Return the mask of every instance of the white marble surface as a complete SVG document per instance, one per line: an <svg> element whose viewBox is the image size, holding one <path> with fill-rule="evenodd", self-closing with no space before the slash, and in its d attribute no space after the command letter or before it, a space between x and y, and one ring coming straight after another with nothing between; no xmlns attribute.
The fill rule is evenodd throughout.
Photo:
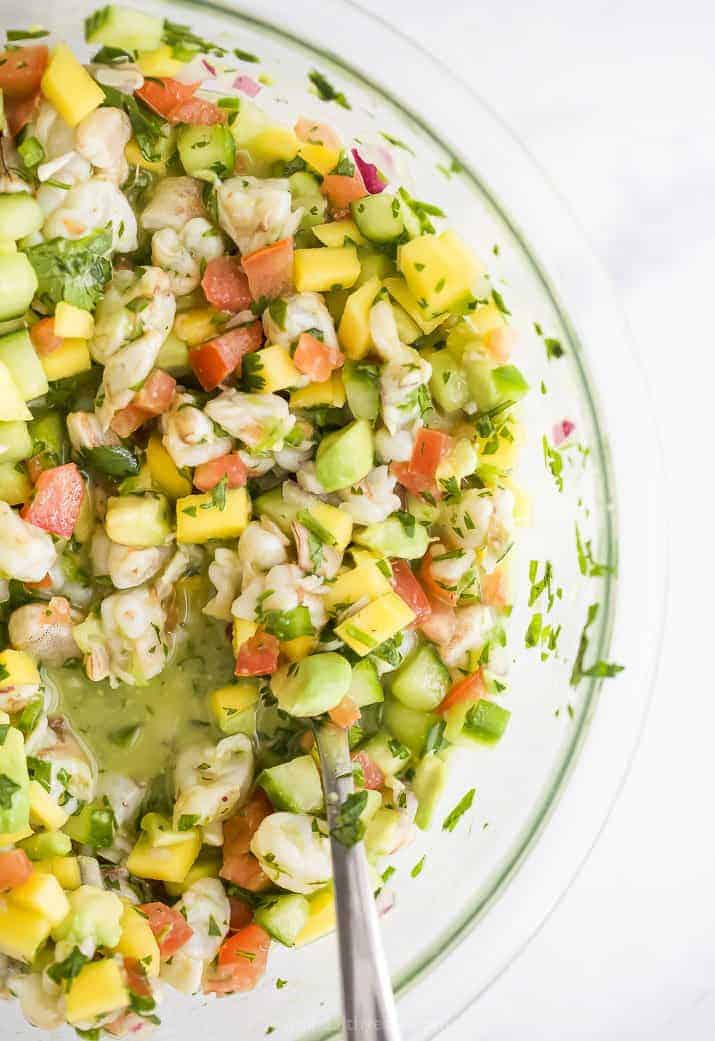
<svg viewBox="0 0 715 1041"><path fill-rule="evenodd" d="M671 508L672 565L669 627L658 687L645 735L624 792L594 854L543 930L489 992L443 1035L440 1041L537 1041L709 1039L715 1032L715 768L715 697L711 665L713 565L711 511L713 501L712 454L713 301L715 284L715 10L712 0L593 0L589 4L567 0L438 0L363 0L363 5L383 15L436 54L476 89L519 135L569 203L617 285L661 416Z"/></svg>

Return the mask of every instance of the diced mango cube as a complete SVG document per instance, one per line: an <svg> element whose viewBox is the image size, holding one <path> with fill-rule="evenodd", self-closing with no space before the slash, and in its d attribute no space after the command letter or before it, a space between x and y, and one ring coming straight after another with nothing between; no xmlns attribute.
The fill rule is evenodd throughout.
<svg viewBox="0 0 715 1041"><path fill-rule="evenodd" d="M414 620L415 615L411 608L395 593L391 591L379 597L354 614L335 629L336 634L356 652L362 656L368 653L405 628Z"/></svg>
<svg viewBox="0 0 715 1041"><path fill-rule="evenodd" d="M167 845L159 846L153 845L148 834L142 833L129 856L127 866L129 872L143 878L180 883L185 879L200 850L202 841L199 829L194 828L180 834L181 840Z"/></svg>
<svg viewBox="0 0 715 1041"><path fill-rule="evenodd" d="M332 884L309 897L309 912L308 919L296 938L296 946L301 947L333 931L336 926L336 916Z"/></svg>
<svg viewBox="0 0 715 1041"><path fill-rule="evenodd" d="M166 176L167 171L166 162L160 159L152 161L145 158L140 149L136 139L132 138L125 147L124 151L126 160L130 166L137 166L157 175L158 176Z"/></svg>
<svg viewBox="0 0 715 1041"><path fill-rule="evenodd" d="M180 883L165 882L165 887L169 895L176 898L180 897L193 883L203 878L218 878L220 869L222 865L222 858L219 850L205 849L191 867L184 881Z"/></svg>
<svg viewBox="0 0 715 1041"><path fill-rule="evenodd" d="M289 161L297 155L300 143L294 132L289 128L278 126L270 126L259 131L250 141L249 149L254 158L260 162Z"/></svg>
<svg viewBox="0 0 715 1041"><path fill-rule="evenodd" d="M392 277L384 280L384 285L390 295L405 311L408 315L418 326L423 334L427 335L439 326L443 320L443 316L434 317L430 308L423 302L417 300L408 287L404 279L400 277Z"/></svg>
<svg viewBox="0 0 715 1041"><path fill-rule="evenodd" d="M210 493L191 495L180 498L176 503L177 519L177 542L182 543L203 543L213 539L221 539L237 537L245 530L250 517L251 501L245 487L227 489L224 507L214 504Z"/></svg>
<svg viewBox="0 0 715 1041"><path fill-rule="evenodd" d="M281 643L281 651L290 662L299 662L312 653L317 645L315 637L308 635L297 637Z"/></svg>
<svg viewBox="0 0 715 1041"><path fill-rule="evenodd" d="M300 385L305 378L295 365L287 348L280 345L271 345L255 352L252 357L255 364L260 366L256 371L263 381L261 388L261 393L272 393Z"/></svg>
<svg viewBox="0 0 715 1041"><path fill-rule="evenodd" d="M222 325L225 324L225 315L211 307L191 309L178 314L175 320L173 331L177 337L191 347L220 334Z"/></svg>
<svg viewBox="0 0 715 1041"><path fill-rule="evenodd" d="M75 56L72 50L65 43L60 43L55 48L43 75L41 83L42 92L68 125L74 128L88 115L104 102L105 96L102 90Z"/></svg>
<svg viewBox="0 0 715 1041"><path fill-rule="evenodd" d="M312 142L305 142L300 144L297 154L311 167L323 176L327 174L337 166L340 158L340 152L324 145Z"/></svg>
<svg viewBox="0 0 715 1041"><path fill-rule="evenodd" d="M173 500L190 495L192 487L191 480L180 471L165 448L158 434L154 434L150 437L147 447L147 461L152 481L157 488Z"/></svg>
<svg viewBox="0 0 715 1041"><path fill-rule="evenodd" d="M349 544L352 536L353 524L352 518L347 512L329 504L319 502L312 505L304 512L308 515L304 520L305 525L310 530L311 520L319 533L319 537L324 537L325 541L340 551L344 551Z"/></svg>
<svg viewBox="0 0 715 1041"><path fill-rule="evenodd" d="M323 245L331 247L342 247L345 243L346 239L357 245L364 245L366 240L352 219L347 218L342 220L329 222L312 227L313 233Z"/></svg>
<svg viewBox="0 0 715 1041"><path fill-rule="evenodd" d="M146 918L130 904L125 904L120 924L121 928L121 936L116 951L126 957L135 959L142 965L148 976L158 976L160 964L159 948L157 942Z"/></svg>
<svg viewBox="0 0 715 1041"><path fill-rule="evenodd" d="M324 292L337 288L350 288L360 276L360 263L354 246L328 247L297 249L294 254L294 279L295 287L298 292L305 292L309 291Z"/></svg>
<svg viewBox="0 0 715 1041"><path fill-rule="evenodd" d="M40 684L40 677L37 667L33 659L26 652L9 649L0 652L0 689L17 686Z"/></svg>
<svg viewBox="0 0 715 1041"><path fill-rule="evenodd" d="M56 306L54 318L54 332L56 336L63 338L71 338L90 339L94 332L94 318L91 312L61 300Z"/></svg>
<svg viewBox="0 0 715 1041"><path fill-rule="evenodd" d="M235 656L237 656L241 646L255 634L258 628L258 624L254 621L238 618L234 618L233 623L232 640L232 644Z"/></svg>
<svg viewBox="0 0 715 1041"><path fill-rule="evenodd" d="M468 316L468 321L478 335L483 336L496 329L504 327L507 324L505 316L492 301L479 307Z"/></svg>
<svg viewBox="0 0 715 1041"><path fill-rule="evenodd" d="M312 384L292 391L290 395L289 404L292 409L308 409L316 407L325 406L340 408L345 404L346 397L342 374L335 370L327 381Z"/></svg>
<svg viewBox="0 0 715 1041"><path fill-rule="evenodd" d="M391 586L387 576L380 567L377 560L373 559L357 566L350 570L338 575L334 583L326 587L326 591L323 599L327 609L331 610L340 604L353 604L365 597L373 600L390 592Z"/></svg>
<svg viewBox="0 0 715 1041"><path fill-rule="evenodd" d="M0 421L7 422L32 420L32 414L26 404L22 394L5 363L0 360Z"/></svg>
<svg viewBox="0 0 715 1041"><path fill-rule="evenodd" d="M26 963L31 963L34 959L38 949L48 938L53 924L45 917L37 912L14 905L6 896L0 896L0 953Z"/></svg>
<svg viewBox="0 0 715 1041"><path fill-rule="evenodd" d="M26 838L29 838L33 833L32 828L28 826L11 833L0 833L0 848L7 847L19 842Z"/></svg>
<svg viewBox="0 0 715 1041"><path fill-rule="evenodd" d="M174 58L172 54L172 48L167 44L163 44L156 49L149 51L145 51L138 56L137 63L142 74L146 77L175 77L183 66L182 62Z"/></svg>
<svg viewBox="0 0 715 1041"><path fill-rule="evenodd" d="M214 690L209 696L209 707L216 723L221 731L226 734L232 734L243 731L242 724L249 715L253 711L259 700L259 688L256 682L250 679L246 679Z"/></svg>
<svg viewBox="0 0 715 1041"><path fill-rule="evenodd" d="M91 368L91 358L86 340L79 338L70 338L63 341L62 345L50 353L42 356L40 360L46 376L49 381L54 381L74 376Z"/></svg>
<svg viewBox="0 0 715 1041"><path fill-rule="evenodd" d="M77 858L73 856L57 856L34 862L35 872L53 875L65 891L72 891L79 888L81 884L81 874Z"/></svg>
<svg viewBox="0 0 715 1041"><path fill-rule="evenodd" d="M402 245L398 252L398 266L415 298L434 315L441 314L470 299L478 279L484 280L486 269L477 259L470 248L450 229L439 235L422 235ZM485 295L483 288L479 295Z"/></svg>
<svg viewBox="0 0 715 1041"><path fill-rule="evenodd" d="M115 1011L119 1011L128 1006L130 998L120 965L116 960L107 958L84 965L72 982L66 996L66 1012L68 1023L75 1024L86 1022Z"/></svg>
<svg viewBox="0 0 715 1041"><path fill-rule="evenodd" d="M29 784L30 818L32 824L53 831L59 830L68 820L69 814L61 807L57 801L38 781L33 779Z"/></svg>
<svg viewBox="0 0 715 1041"><path fill-rule="evenodd" d="M339 326L338 333L340 343L350 359L357 360L363 358L369 351L372 346L372 338L369 325L369 314L381 286L379 279L375 276L366 282L348 297Z"/></svg>
<svg viewBox="0 0 715 1041"><path fill-rule="evenodd" d="M23 909L35 912L45 918L53 927L63 921L70 910L70 905L61 885L54 874L35 872L27 881L12 890L9 898L12 904Z"/></svg>

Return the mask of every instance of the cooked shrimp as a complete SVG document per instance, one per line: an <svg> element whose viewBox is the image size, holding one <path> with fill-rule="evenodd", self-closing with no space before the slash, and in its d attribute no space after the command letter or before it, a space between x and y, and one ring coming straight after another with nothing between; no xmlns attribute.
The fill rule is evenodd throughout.
<svg viewBox="0 0 715 1041"><path fill-rule="evenodd" d="M228 388L206 405L206 414L216 421L222 428L252 449L262 451L278 451L283 448L286 435L290 432L297 419L290 413L288 402L276 394L248 394Z"/></svg>
<svg viewBox="0 0 715 1041"><path fill-rule="evenodd" d="M129 252L137 248L137 225L134 213L127 199L115 184L110 181L94 177L69 189L61 203L46 219L43 230L47 238L59 237L73 239L80 238L92 232L110 227L112 234L112 251Z"/></svg>
<svg viewBox="0 0 715 1041"><path fill-rule="evenodd" d="M164 446L177 467L195 467L229 453L233 445L231 438L218 435L210 418L194 404L194 398L189 394L176 393L170 410L163 415L161 421Z"/></svg>
<svg viewBox="0 0 715 1041"><path fill-rule="evenodd" d="M68 414L66 418L67 432L74 451L79 453L84 449L106 446L117 446L121 443L119 437L111 430L103 430L94 412L74 412Z"/></svg>
<svg viewBox="0 0 715 1041"><path fill-rule="evenodd" d="M51 795L71 814L77 809L80 802L88 802L94 798L96 783L94 772L88 754L75 735L67 719L61 715L50 719L43 743L32 752L34 756L50 765L50 776L48 780Z"/></svg>
<svg viewBox="0 0 715 1041"><path fill-rule="evenodd" d="M8 627L10 642L15 649L27 652L36 660L46 665L55 666L63 665L66 661L80 657L80 652L73 635L73 627L69 603L64 597L54 597L47 603L39 603L27 604L15 610L10 617Z"/></svg>
<svg viewBox="0 0 715 1041"><path fill-rule="evenodd" d="M365 525L376 523L386 520L388 516L401 508L401 501L394 491L396 479L389 471L386 465L374 469L361 481L356 485L338 492L342 501L340 508L351 516L355 523Z"/></svg>
<svg viewBox="0 0 715 1041"><path fill-rule="evenodd" d="M148 231L155 231L169 227L178 232L193 218L206 216L202 198L202 184L189 176L162 178L157 184L152 198L141 214L140 221L142 228Z"/></svg>
<svg viewBox="0 0 715 1041"><path fill-rule="evenodd" d="M225 621L231 621L231 605L238 595L241 583L242 567L238 553L226 548L220 547L215 550L213 561L209 564L208 571L209 578L216 590L216 595L203 607L203 613Z"/></svg>
<svg viewBox="0 0 715 1041"><path fill-rule="evenodd" d="M223 242L220 236L213 231L213 226L205 219L199 217L191 219L179 232L170 227L155 232L152 238L152 259L154 264L166 271L169 276L171 290L177 297L191 292L199 286L204 263L222 255L224 251Z"/></svg>
<svg viewBox="0 0 715 1041"><path fill-rule="evenodd" d="M298 339L301 333L311 329L317 329L321 332L324 343L337 348L338 342L333 320L320 294L313 292L303 292L285 298L286 311L280 326L272 315L270 309L266 308L263 313L263 324L266 337L269 343L289 346Z"/></svg>
<svg viewBox="0 0 715 1041"><path fill-rule="evenodd" d="M273 567L285 563L288 559L287 550L290 544L288 539L274 523L267 518L263 518L259 521L250 522L240 537L238 544L238 559L242 566L244 575L250 576L252 572L269 570Z"/></svg>
<svg viewBox="0 0 715 1041"><path fill-rule="evenodd" d="M128 165L124 155L124 149L132 134L132 127L128 116L121 109L110 107L102 107L95 110L81 120L75 131L75 150L101 174L119 186L125 181L128 173Z"/></svg>
<svg viewBox="0 0 715 1041"><path fill-rule="evenodd" d="M36 526L25 521L4 501L0 500L0 574L24 582L40 582L57 561L57 555L51 535Z"/></svg>
<svg viewBox="0 0 715 1041"><path fill-rule="evenodd" d="M461 663L468 651L482 646L495 623L492 609L481 605L471 605L456 611L456 625L453 633L445 643L439 645L440 653L445 664L449 667L456 667Z"/></svg>
<svg viewBox="0 0 715 1041"><path fill-rule="evenodd" d="M299 566L307 573L312 573L328 579L335 577L339 570L342 563L343 553L335 547L327 545L315 539L304 525L296 521L291 526L293 535L296 545L297 561Z"/></svg>
<svg viewBox="0 0 715 1041"><path fill-rule="evenodd" d="M265 246L294 234L302 217L302 210L292 212L292 198L287 179L258 179L254 177L240 176L223 181L218 188L217 195L219 223L237 245L242 255L247 255Z"/></svg>
<svg viewBox="0 0 715 1041"><path fill-rule="evenodd" d="M190 746L182 751L177 758L174 776L175 780L176 798L173 814L175 828L179 826L182 817L187 816L195 819L195 823L201 826L227 819L248 796L253 780L254 758L251 740L243 734L237 734L223 739L215 746L209 743Z"/></svg>

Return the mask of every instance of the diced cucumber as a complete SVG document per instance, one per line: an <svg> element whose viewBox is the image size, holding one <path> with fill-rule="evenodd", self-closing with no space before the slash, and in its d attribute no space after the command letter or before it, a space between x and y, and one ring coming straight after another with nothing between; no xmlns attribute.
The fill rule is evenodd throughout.
<svg viewBox="0 0 715 1041"><path fill-rule="evenodd" d="M362 748L378 767L386 777L394 777L407 768L411 759L410 749L394 737L384 731L380 731L367 741Z"/></svg>
<svg viewBox="0 0 715 1041"><path fill-rule="evenodd" d="M0 462L0 499L11 505L17 505L28 500L32 491L32 485L24 468L20 463L6 463Z"/></svg>
<svg viewBox="0 0 715 1041"><path fill-rule="evenodd" d="M267 126L268 118L260 107L246 98L241 98L238 112L231 122L231 131L238 148L244 148Z"/></svg>
<svg viewBox="0 0 715 1041"><path fill-rule="evenodd" d="M418 757L422 756L425 750L427 739L431 729L438 720L437 714L418 711L407 707L392 696L385 699L383 714L383 723L398 742L410 749L413 754Z"/></svg>
<svg viewBox="0 0 715 1041"><path fill-rule="evenodd" d="M381 244L398 240L405 230L405 226L402 208L398 199L394 196L383 192L379 194L371 195L355 201L351 205L353 218L361 233L369 240Z"/></svg>
<svg viewBox="0 0 715 1041"><path fill-rule="evenodd" d="M27 257L23 252L12 254L0 254L0 322L21 316L28 308L38 287L38 281L35 271Z"/></svg>
<svg viewBox="0 0 715 1041"><path fill-rule="evenodd" d="M30 859L34 861L46 859L57 856L65 856L71 853L72 845L70 837L62 831L46 831L34 835L24 840L19 844L25 851Z"/></svg>
<svg viewBox="0 0 715 1041"><path fill-rule="evenodd" d="M426 528L419 523L406 527L398 517L392 516L384 521L369 525L354 535L355 542L387 557L397 557L405 559L415 559L423 557L429 544L429 536Z"/></svg>
<svg viewBox="0 0 715 1041"><path fill-rule="evenodd" d="M347 696L360 708L372 704L381 702L385 699L382 686L374 663L370 659L366 658L357 663L352 670L352 682Z"/></svg>
<svg viewBox="0 0 715 1041"><path fill-rule="evenodd" d="M298 171L290 176L288 180L293 202L293 209L303 208L304 212L301 219L300 228L305 230L322 223L325 219L327 211L327 199L321 194L318 180L310 173L303 171Z"/></svg>
<svg viewBox="0 0 715 1041"><path fill-rule="evenodd" d="M271 690L278 699L281 708L292 715L300 717L318 715L335 707L348 692L353 674L347 660L335 651L310 655L299 662L279 669L271 678Z"/></svg>
<svg viewBox="0 0 715 1041"><path fill-rule="evenodd" d="M234 172L236 148L234 139L229 128L222 123L209 126L184 126L179 129L177 139L178 152L185 171L188 175L213 183L217 178L226 178Z"/></svg>
<svg viewBox="0 0 715 1041"><path fill-rule="evenodd" d="M487 411L507 401L517 402L527 393L529 386L520 371L515 366L511 365L493 367L488 359L482 358L466 359L464 364L470 395L480 411Z"/></svg>
<svg viewBox="0 0 715 1041"><path fill-rule="evenodd" d="M369 823L365 833L364 840L367 856L372 860L376 860L393 852L398 844L399 835L403 825L403 814L398 810L382 806L377 811Z"/></svg>
<svg viewBox="0 0 715 1041"><path fill-rule="evenodd" d="M343 367L343 381L348 407L356 419L362 419L372 423L377 419L380 411L380 376L378 366L365 362L352 361L347 359Z"/></svg>
<svg viewBox="0 0 715 1041"><path fill-rule="evenodd" d="M70 817L63 827L64 832L73 840L83 845L87 845L96 848L105 848L111 846L114 840L115 828L115 821L113 811L108 807L90 803L82 808L78 813Z"/></svg>
<svg viewBox="0 0 715 1041"><path fill-rule="evenodd" d="M260 517L265 516L274 522L284 533L289 534L291 530L291 526L296 519L301 507L297 504L286 502L283 497L282 487L278 486L264 493L256 498L253 505L256 515Z"/></svg>
<svg viewBox="0 0 715 1041"><path fill-rule="evenodd" d="M164 496L156 494L128 495L120 497L113 497L108 500L105 525L107 534L112 541L130 547L146 547L163 545L170 532L168 504Z"/></svg>
<svg viewBox="0 0 715 1041"><path fill-rule="evenodd" d="M311 755L304 755L287 762L264 770L259 775L256 782L266 793L276 809L299 813L319 814L323 812L324 804L322 785L318 769Z"/></svg>
<svg viewBox="0 0 715 1041"><path fill-rule="evenodd" d="M484 744L492 744L499 740L505 731L511 715L510 711L495 702L481 697L466 713L462 730L462 736L476 742Z"/></svg>
<svg viewBox="0 0 715 1041"><path fill-rule="evenodd" d="M0 195L0 239L15 241L37 232L41 227L44 221L44 215L39 205L31 195L23 193Z"/></svg>
<svg viewBox="0 0 715 1041"><path fill-rule="evenodd" d="M48 468L60 465L69 460L69 444L64 417L61 413L53 411L32 420L29 424L29 432L32 439L32 454L41 454Z"/></svg>
<svg viewBox="0 0 715 1041"><path fill-rule="evenodd" d="M391 306L395 320L399 339L402 343L411 344L416 340L421 337L422 333L420 328L400 305L393 302Z"/></svg>
<svg viewBox="0 0 715 1041"><path fill-rule="evenodd" d="M306 924L309 916L310 906L307 899L299 893L274 897L270 897L256 909L254 917L257 924L261 926L275 939L286 946L291 947L295 946L296 939Z"/></svg>
<svg viewBox="0 0 715 1041"><path fill-rule="evenodd" d="M332 492L355 485L368 474L373 465L374 449L372 430L366 420L355 420L354 422L325 436L319 445L316 457L316 477L327 492Z"/></svg>
<svg viewBox="0 0 715 1041"><path fill-rule="evenodd" d="M429 712L437 707L445 697L450 684L450 674L432 644L424 644L417 647L389 677L391 694L409 708L423 712Z"/></svg>
<svg viewBox="0 0 715 1041"><path fill-rule="evenodd" d="M421 496L417 496L410 493L407 497L407 512L414 516L417 522L421 524L430 525L436 522L440 514L440 507L425 500Z"/></svg>
<svg viewBox="0 0 715 1041"><path fill-rule="evenodd" d="M432 374L430 382L430 390L433 398L439 408L448 413L455 412L463 408L469 399L469 387L466 374L464 370L451 352L447 350L433 351L426 356L432 367Z"/></svg>
<svg viewBox="0 0 715 1041"><path fill-rule="evenodd" d="M173 330L162 345L156 360L156 367L175 375L187 374L190 370L188 345L177 337Z"/></svg>
<svg viewBox="0 0 715 1041"><path fill-rule="evenodd" d="M15 383L20 391L25 401L30 401L43 395L50 389L44 370L30 339L28 331L24 329L0 338L0 359L9 370Z"/></svg>
<svg viewBox="0 0 715 1041"><path fill-rule="evenodd" d="M28 429L28 423L22 421L0 422L0 463L14 463L26 459L32 454L33 442Z"/></svg>
<svg viewBox="0 0 715 1041"><path fill-rule="evenodd" d="M87 42L101 44L126 50L149 51L158 48L162 41L164 26L164 19L118 5L107 5L85 19L85 38Z"/></svg>
<svg viewBox="0 0 715 1041"><path fill-rule="evenodd" d="M384 253L365 248L359 248L358 255L361 267L361 273L353 288L358 288L376 276L380 281L396 274L396 268L391 258Z"/></svg>
<svg viewBox="0 0 715 1041"><path fill-rule="evenodd" d="M430 752L421 760L416 769L413 784L413 791L418 801L418 807L415 818L416 826L423 830L427 829L430 825L433 815L446 784L447 774L447 765L435 752Z"/></svg>

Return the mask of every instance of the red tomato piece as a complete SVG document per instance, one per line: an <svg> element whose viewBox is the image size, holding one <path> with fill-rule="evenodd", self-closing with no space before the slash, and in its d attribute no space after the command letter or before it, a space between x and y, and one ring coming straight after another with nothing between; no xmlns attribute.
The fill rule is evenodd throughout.
<svg viewBox="0 0 715 1041"><path fill-rule="evenodd" d="M228 116L227 110L221 109L211 102L201 99L192 97L173 108L167 118L170 123L207 126L217 124L226 123Z"/></svg>
<svg viewBox="0 0 715 1041"><path fill-rule="evenodd" d="M0 892L5 892L11 890L25 882L33 872L32 864L24 850L14 849L8 851L0 852Z"/></svg>
<svg viewBox="0 0 715 1041"><path fill-rule="evenodd" d="M420 625L420 629L429 640L439 644L447 643L453 636L456 630L457 619L454 608L439 600L430 598L431 613Z"/></svg>
<svg viewBox="0 0 715 1041"><path fill-rule="evenodd" d="M22 509L22 515L25 520L53 534L68 538L72 535L78 518L84 493L84 483L76 463L68 463L61 466L45 470L37 478L34 499Z"/></svg>
<svg viewBox="0 0 715 1041"><path fill-rule="evenodd" d="M265 972L270 944L269 934L261 927L253 923L236 932L223 943L218 953L218 963L204 986L204 991L208 993L226 994L238 991L249 991L255 987Z"/></svg>
<svg viewBox="0 0 715 1041"><path fill-rule="evenodd" d="M127 985L131 993L139 997L152 997L152 989L145 969L137 959L126 957L123 959Z"/></svg>
<svg viewBox="0 0 715 1041"><path fill-rule="evenodd" d="M352 760L360 765L363 775L365 788L371 790L379 790L384 784L384 776L380 768L365 751L361 751L352 756Z"/></svg>
<svg viewBox="0 0 715 1041"><path fill-rule="evenodd" d="M307 117L300 117L293 128L299 140L322 145L329 149L340 150L343 145L339 136L329 125L317 122Z"/></svg>
<svg viewBox="0 0 715 1041"><path fill-rule="evenodd" d="M247 804L233 817L224 823L223 863L220 874L222 878L252 892L259 892L271 885L271 881L262 870L257 859L250 851L250 841L264 818L273 812L273 807L263 791L257 788Z"/></svg>
<svg viewBox="0 0 715 1041"><path fill-rule="evenodd" d="M400 559L392 561L392 586L395 591L408 605L415 612L415 618L410 627L418 627L431 615L431 608L429 600L424 590L415 576L407 561Z"/></svg>
<svg viewBox="0 0 715 1041"><path fill-rule="evenodd" d="M335 210L343 210L349 207L351 202L361 199L369 194L366 188L359 170L356 166L353 175L329 174L325 176L321 185L321 193L327 197L331 206Z"/></svg>
<svg viewBox="0 0 715 1041"><path fill-rule="evenodd" d="M208 391L213 390L228 378L236 370L240 371L241 360L244 355L257 349L261 345L263 338L262 326L260 320L246 325L230 330L215 338L199 345L189 352L189 362L197 378L204 389Z"/></svg>
<svg viewBox="0 0 715 1041"><path fill-rule="evenodd" d="M194 470L193 485L201 491L207 492L214 488L225 476L228 480L228 488L235 488L245 486L248 478L248 471L243 461L238 453L231 453L200 465Z"/></svg>
<svg viewBox="0 0 715 1041"><path fill-rule="evenodd" d="M253 919L253 912L250 906L243 901L233 897L229 897L230 911L230 915L229 928L231 932L235 932L250 924Z"/></svg>
<svg viewBox="0 0 715 1041"><path fill-rule="evenodd" d="M293 358L295 366L301 372L309 376L313 382L324 382L329 379L332 372L344 363L345 357L338 349L319 340L310 333L301 333Z"/></svg>
<svg viewBox="0 0 715 1041"><path fill-rule="evenodd" d="M255 634L242 644L239 649L235 671L236 676L250 676L269 675L275 672L278 666L278 659L280 651L280 642L274 635L258 630Z"/></svg>
<svg viewBox="0 0 715 1041"><path fill-rule="evenodd" d="M29 123L33 120L39 106L42 94L38 90L26 97L6 100L5 111L10 132L14 137Z"/></svg>
<svg viewBox="0 0 715 1041"><path fill-rule="evenodd" d="M430 597L436 600L449 605L456 605L459 599L459 595L456 589L447 589L434 577L432 570L432 556L430 550L421 561L420 570L420 578Z"/></svg>
<svg viewBox="0 0 715 1041"><path fill-rule="evenodd" d="M337 726L343 729L347 729L354 725L360 719L361 715L360 709L350 697L346 695L342 699L334 708L330 709L328 713L333 723Z"/></svg>
<svg viewBox="0 0 715 1041"><path fill-rule="evenodd" d="M428 490L435 494L440 494L435 485L435 475L441 459L452 449L452 438L439 431L422 428L418 432L410 461L392 463L390 469L401 484L414 494L418 495Z"/></svg>
<svg viewBox="0 0 715 1041"><path fill-rule="evenodd" d="M160 116L169 119L172 111L192 98L198 86L198 83L188 84L169 77L147 79L142 86L135 93L144 103Z"/></svg>
<svg viewBox="0 0 715 1041"><path fill-rule="evenodd" d="M161 902L152 902L139 905L139 910L144 913L148 920L149 925L157 941L161 959L165 960L173 956L193 935L193 931L179 911Z"/></svg>
<svg viewBox="0 0 715 1041"><path fill-rule="evenodd" d="M252 299L247 277L241 269L240 260L237 256L222 256L208 261L201 283L207 301L216 308L223 311L238 312L246 309L250 306Z"/></svg>
<svg viewBox="0 0 715 1041"><path fill-rule="evenodd" d="M242 257L242 266L247 278L253 300L268 299L279 297L290 291L293 283L293 238L286 238Z"/></svg>
<svg viewBox="0 0 715 1041"><path fill-rule="evenodd" d="M146 422L153 418L152 414L144 409L138 407L134 404L131 404L115 413L110 423L110 427L112 431L122 438L127 438Z"/></svg>
<svg viewBox="0 0 715 1041"><path fill-rule="evenodd" d="M175 391L176 381L172 376L160 369L154 369L150 374L141 388L134 396L132 404L153 416L160 415L169 409Z"/></svg>
<svg viewBox="0 0 715 1041"><path fill-rule="evenodd" d="M38 91L43 73L47 65L49 53L47 47L43 45L19 47L14 50L6 50L0 54L0 88L3 92L4 97L12 99L25 98Z"/></svg>
<svg viewBox="0 0 715 1041"><path fill-rule="evenodd" d="M56 335L54 331L54 317L47 317L42 319L33 325L30 330L30 338L35 349L40 356L46 356L61 347L63 342L62 338Z"/></svg>
<svg viewBox="0 0 715 1041"><path fill-rule="evenodd" d="M457 705L467 702L475 702L485 695L486 691L481 669L458 681L452 687L436 710L440 714Z"/></svg>
<svg viewBox="0 0 715 1041"><path fill-rule="evenodd" d="M51 588L53 583L51 575L48 573L44 578L37 582L27 582L23 583L27 588L41 590Z"/></svg>
<svg viewBox="0 0 715 1041"><path fill-rule="evenodd" d="M481 580L481 593L480 598L482 603L488 606L499 608L505 607L510 603L510 599L507 576L503 567L497 567L490 573L483 576Z"/></svg>

